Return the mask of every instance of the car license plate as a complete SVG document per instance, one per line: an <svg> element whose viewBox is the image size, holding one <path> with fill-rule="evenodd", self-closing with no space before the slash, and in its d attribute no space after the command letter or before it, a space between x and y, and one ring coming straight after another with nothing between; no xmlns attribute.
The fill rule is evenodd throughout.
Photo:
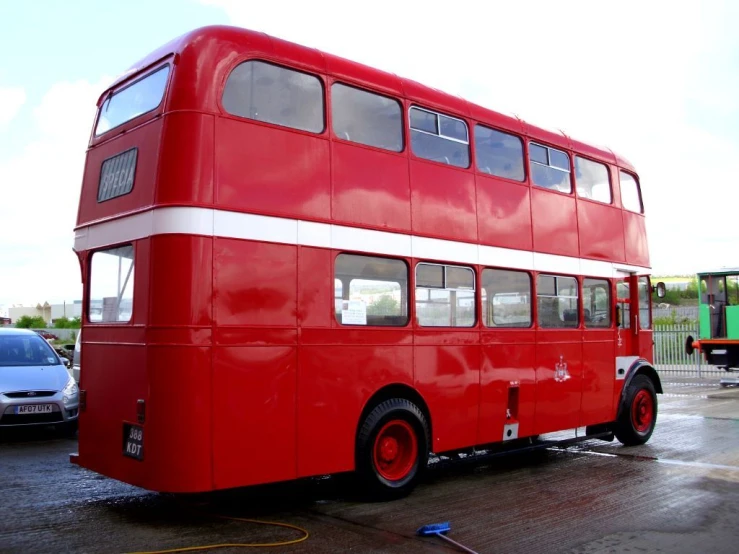
<svg viewBox="0 0 739 554"><path fill-rule="evenodd" d="M139 460L144 460L143 437L143 427L136 425L125 423L123 425L123 455Z"/></svg>
<svg viewBox="0 0 739 554"><path fill-rule="evenodd" d="M15 411L16 415L34 414L38 414L51 413L53 410L53 404L28 404L24 405L16 406Z"/></svg>

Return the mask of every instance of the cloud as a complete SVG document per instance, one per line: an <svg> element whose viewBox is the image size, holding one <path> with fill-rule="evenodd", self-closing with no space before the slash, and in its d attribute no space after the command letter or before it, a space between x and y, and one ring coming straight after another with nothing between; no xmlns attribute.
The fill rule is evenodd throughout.
<svg viewBox="0 0 739 554"><path fill-rule="evenodd" d="M623 1L617 6L579 0L564 4L547 1L511 2L403 2L379 0L361 7L341 1L254 3L237 0L200 0L207 5L222 7L233 24L260 31L398 74L504 113L514 113L537 126L562 130L580 140L608 146L631 161L640 174L646 208L652 265L656 272L692 271L708 265L739 263L725 247L726 239L739 242L739 229L733 223L731 203L724 202L726 187L739 175L739 134L722 135L708 125L706 109L717 119L737 112L739 41L730 24L739 16L739 8L723 2L655 1Z"/></svg>
<svg viewBox="0 0 739 554"><path fill-rule="evenodd" d="M14 119L26 101L26 93L24 89L20 87L8 87L0 86L0 129L6 126L10 121Z"/></svg>
<svg viewBox="0 0 739 554"><path fill-rule="evenodd" d="M107 77L95 83L84 81L55 83L32 111L32 123L36 138L24 147L19 155L0 163L0 181L3 185L3 270L0 274L0 303L23 302L29 304L46 301L81 299L80 271L76 256L72 251L73 237L86 150L98 96L111 81Z"/></svg>

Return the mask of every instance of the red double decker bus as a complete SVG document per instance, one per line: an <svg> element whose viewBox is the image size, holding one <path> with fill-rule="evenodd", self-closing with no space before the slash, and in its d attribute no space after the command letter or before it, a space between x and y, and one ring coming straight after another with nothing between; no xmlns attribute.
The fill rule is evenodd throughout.
<svg viewBox="0 0 739 554"><path fill-rule="evenodd" d="M151 490L174 492L205 491L354 471L373 492L397 497L412 490L431 455L530 443L532 438L556 431L586 429L588 436L615 437L627 445L646 442L654 429L661 383L652 365L649 259L639 180L634 168L619 155L495 112L391 74L255 32L231 27L208 27L189 32L143 59L101 95L87 154L75 238L84 286L79 452L73 461L101 474Z"/></svg>

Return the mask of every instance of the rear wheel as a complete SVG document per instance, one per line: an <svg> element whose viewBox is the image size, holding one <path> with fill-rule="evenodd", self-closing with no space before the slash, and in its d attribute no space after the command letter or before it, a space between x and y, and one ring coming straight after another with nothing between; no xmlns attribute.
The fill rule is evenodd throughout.
<svg viewBox="0 0 739 554"><path fill-rule="evenodd" d="M427 466L429 451L429 432L425 416L417 406L408 400L395 398L383 402L374 408L361 424L357 439L357 470L365 490L374 497L389 499L405 496L412 491Z"/></svg>
<svg viewBox="0 0 739 554"><path fill-rule="evenodd" d="M626 392L624 409L620 416L615 429L615 434L619 441L628 446L643 444L647 442L653 433L657 417L657 399L653 383L646 375L636 375L629 385Z"/></svg>

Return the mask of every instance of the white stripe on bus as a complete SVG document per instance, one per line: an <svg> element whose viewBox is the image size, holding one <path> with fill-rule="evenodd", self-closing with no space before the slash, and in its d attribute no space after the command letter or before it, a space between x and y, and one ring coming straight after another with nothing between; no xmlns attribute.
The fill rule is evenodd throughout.
<svg viewBox="0 0 739 554"><path fill-rule="evenodd" d="M437 260L463 264L481 265L599 277L619 277L632 272L643 274L651 273L649 268L617 263L438 239L338 225L196 207L163 207L109 221L82 227L76 230L74 248L78 252L163 234L180 234L230 238L355 251L380 255Z"/></svg>

